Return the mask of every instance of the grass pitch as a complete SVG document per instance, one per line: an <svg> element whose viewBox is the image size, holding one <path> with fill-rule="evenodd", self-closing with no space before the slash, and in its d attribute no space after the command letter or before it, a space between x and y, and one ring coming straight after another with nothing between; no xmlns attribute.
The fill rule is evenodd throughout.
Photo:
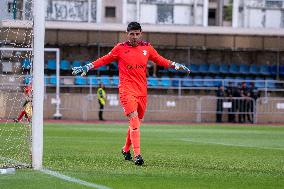
<svg viewBox="0 0 284 189"><path fill-rule="evenodd" d="M269 188L273 189L284 188L284 126L256 126L224 125L220 126L214 125L176 125L144 124L141 128L141 150L145 163L143 167L135 166L133 162L123 160L120 151L125 139L127 124L44 124L44 167L49 169L74 178L108 187L114 189L171 189L216 188L220 189L235 188ZM62 180L45 174L41 172L28 169L21 169L16 171L16 175L0 175L0 188L11 189L78 189L91 188L86 186Z"/></svg>

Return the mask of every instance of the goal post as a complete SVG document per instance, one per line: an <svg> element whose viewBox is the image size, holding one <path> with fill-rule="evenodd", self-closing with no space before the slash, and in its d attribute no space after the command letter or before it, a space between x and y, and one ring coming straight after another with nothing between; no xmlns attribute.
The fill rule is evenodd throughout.
<svg viewBox="0 0 284 189"><path fill-rule="evenodd" d="M44 90L44 50L45 28L45 5L44 1L40 0L33 0L34 33L33 44L33 86L33 109L32 126L32 167L37 170L42 168L43 150L43 112Z"/></svg>

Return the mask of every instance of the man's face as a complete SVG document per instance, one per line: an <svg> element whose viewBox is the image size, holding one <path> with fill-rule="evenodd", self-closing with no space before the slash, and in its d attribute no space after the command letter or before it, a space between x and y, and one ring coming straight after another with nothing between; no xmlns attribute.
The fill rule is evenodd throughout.
<svg viewBox="0 0 284 189"><path fill-rule="evenodd" d="M128 40L132 46L137 46L139 41L140 41L142 35L142 31L138 30L131 30L127 32L127 36Z"/></svg>

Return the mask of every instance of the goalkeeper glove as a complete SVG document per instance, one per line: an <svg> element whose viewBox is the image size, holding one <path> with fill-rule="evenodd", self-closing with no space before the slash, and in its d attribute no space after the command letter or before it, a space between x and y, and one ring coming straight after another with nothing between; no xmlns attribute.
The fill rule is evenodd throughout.
<svg viewBox="0 0 284 189"><path fill-rule="evenodd" d="M73 70L72 73L74 75L78 75L76 74L81 73L81 76L85 76L90 69L94 68L94 65L91 63L87 64L85 66L73 67L72 70Z"/></svg>
<svg viewBox="0 0 284 189"><path fill-rule="evenodd" d="M188 68L184 65L179 63L173 62L171 64L172 68L173 67L177 70L183 70L189 73L190 73L190 69Z"/></svg>

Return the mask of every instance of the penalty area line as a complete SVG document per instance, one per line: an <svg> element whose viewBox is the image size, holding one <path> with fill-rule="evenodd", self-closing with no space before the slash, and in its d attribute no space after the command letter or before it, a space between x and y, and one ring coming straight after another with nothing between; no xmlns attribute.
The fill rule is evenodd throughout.
<svg viewBox="0 0 284 189"><path fill-rule="evenodd" d="M55 171L53 171L46 169L41 169L40 171L48 175L51 175L52 176L66 181L75 183L86 186L99 189L111 189L111 188L101 185L93 183L88 182L75 178L67 176Z"/></svg>

